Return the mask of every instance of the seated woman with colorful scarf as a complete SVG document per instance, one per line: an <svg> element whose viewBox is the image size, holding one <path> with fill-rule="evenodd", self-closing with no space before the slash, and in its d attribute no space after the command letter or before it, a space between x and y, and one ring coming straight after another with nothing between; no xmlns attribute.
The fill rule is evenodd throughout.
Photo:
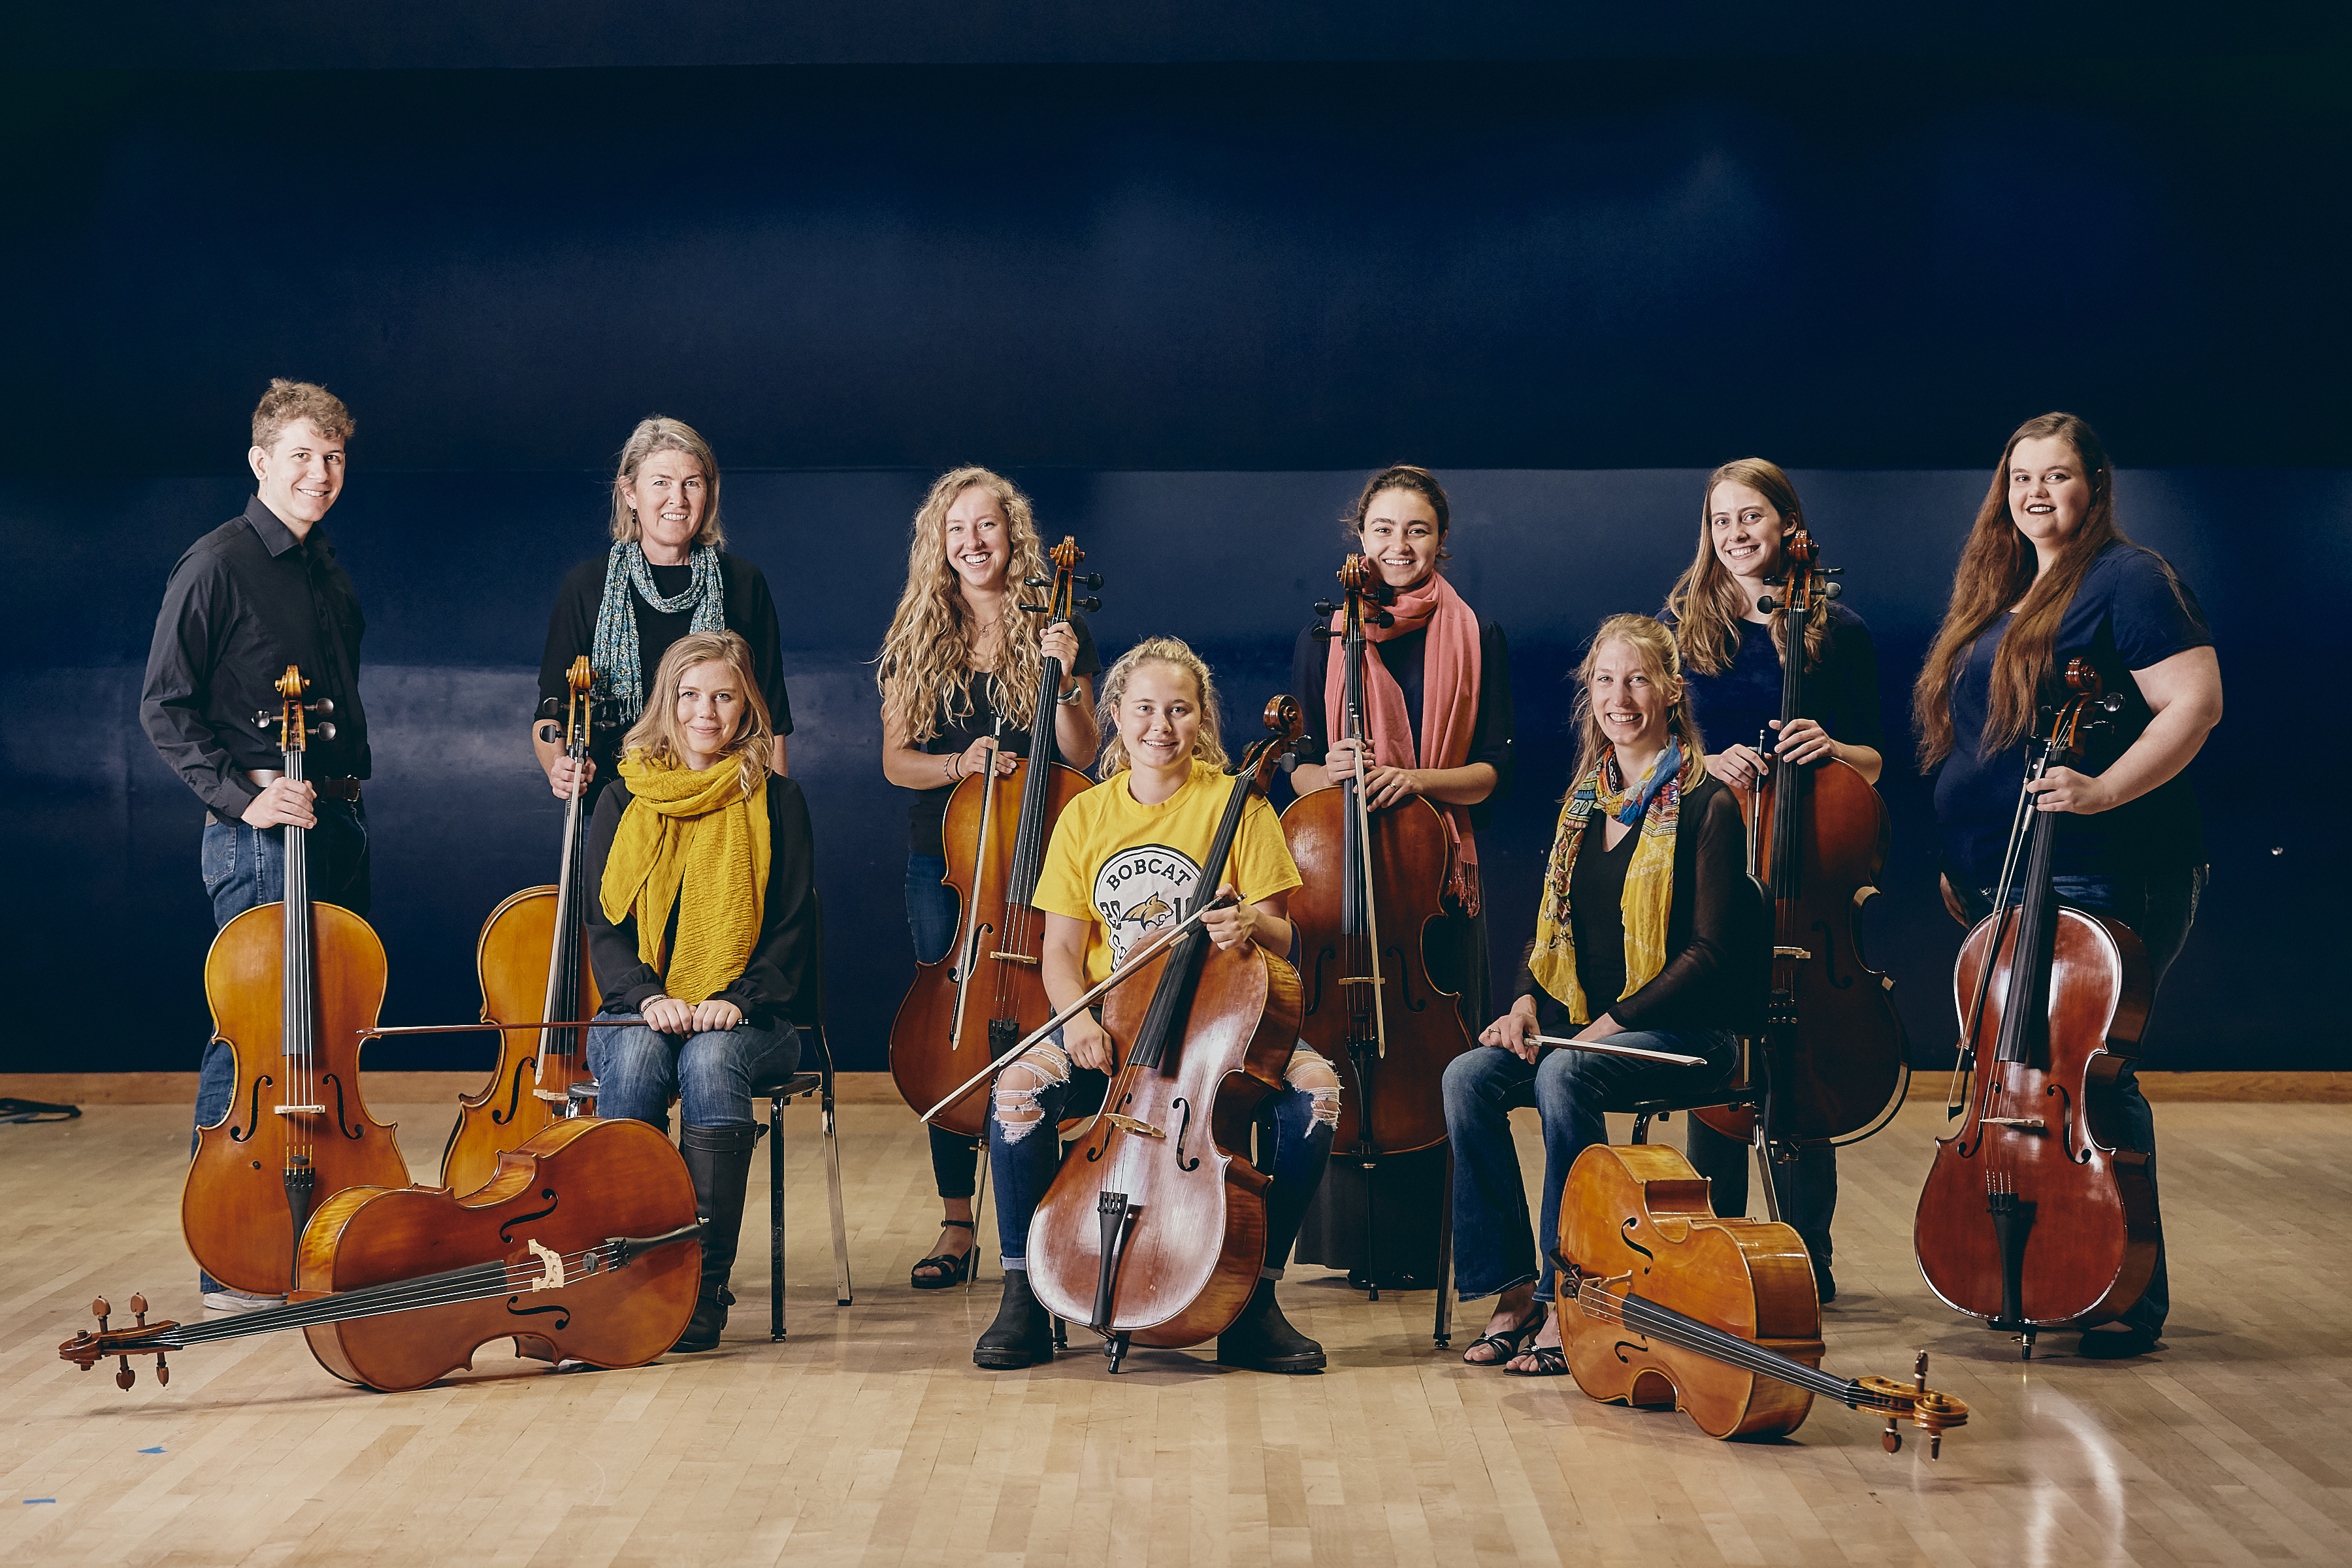
<svg viewBox="0 0 2352 1568"><path fill-rule="evenodd" d="M1746 833L1737 797L1706 772L1705 748L1690 712L1672 632L1646 616L1620 615L1603 621L1579 671L1580 759L1559 819L1516 1001L1445 1073L1446 1116L1454 1156L1454 1225L1456 1282L1463 1300L1499 1296L1487 1332L1465 1350L1464 1361L1536 1376L1566 1372L1557 1321L1546 1312L1556 1283L1531 1237L1508 1112L1530 1105L1539 1111L1546 1154L1539 1245L1546 1255L1557 1245L1559 1194L1577 1155L1606 1136L1603 1114L1648 1099L1706 1092L1725 1080L1734 1064L1738 1036L1760 1026L1769 975L1760 900L1745 868ZM1704 1065L1686 1067L1538 1046L1538 1034L1696 1056Z"/></svg>
<svg viewBox="0 0 2352 1568"><path fill-rule="evenodd" d="M797 784L771 772L773 738L745 639L724 630L684 636L664 654L644 713L625 739L618 776L599 799L589 845L591 954L607 1015L642 1016L643 1024L603 1025L589 1031L588 1061L598 1080L601 1115L640 1120L667 1131L669 1100L680 1102L680 1143L705 1227L702 1281L694 1316L674 1349L702 1352L716 1346L732 1300L726 1288L738 1241L758 1126L751 1117L751 1085L796 1067L801 1042L789 1016L814 943L814 858L808 811Z"/></svg>

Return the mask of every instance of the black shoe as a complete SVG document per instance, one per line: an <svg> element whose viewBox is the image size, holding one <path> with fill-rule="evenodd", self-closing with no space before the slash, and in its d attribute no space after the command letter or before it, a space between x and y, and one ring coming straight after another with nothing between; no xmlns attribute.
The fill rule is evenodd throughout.
<svg viewBox="0 0 2352 1568"><path fill-rule="evenodd" d="M693 1315L672 1350L678 1352L704 1352L716 1347L734 1298L727 1288L740 1234L750 1169L761 1129L754 1123L682 1129L679 1148L694 1184L698 1214L703 1222L701 1281Z"/></svg>
<svg viewBox="0 0 2352 1568"><path fill-rule="evenodd" d="M2161 1344L2160 1331L2133 1326L2119 1329L2110 1328L2091 1330L2083 1333L2077 1354L2088 1359L2121 1359L2147 1354Z"/></svg>
<svg viewBox="0 0 2352 1568"><path fill-rule="evenodd" d="M1031 1291L1024 1268L1007 1268L999 1311L992 1325L980 1337L971 1354L974 1364L986 1369L1013 1370L1051 1361L1054 1353L1050 1315Z"/></svg>
<svg viewBox="0 0 2352 1568"><path fill-rule="evenodd" d="M1328 1364L1322 1347L1290 1325L1276 1303L1274 1280L1261 1277L1246 1308L1218 1340L1216 1362L1270 1373L1298 1373L1319 1371Z"/></svg>

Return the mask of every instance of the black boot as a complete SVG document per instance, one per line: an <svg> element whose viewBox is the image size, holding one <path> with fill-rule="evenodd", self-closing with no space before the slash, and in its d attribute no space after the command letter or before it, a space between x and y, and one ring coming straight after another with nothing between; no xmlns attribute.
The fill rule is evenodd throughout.
<svg viewBox="0 0 2352 1568"><path fill-rule="evenodd" d="M1053 1355L1050 1315L1031 1291L1024 1268L1005 1268L1003 1292L996 1319L976 1342L972 1358L975 1364L983 1368L1003 1370L1016 1369L1050 1361Z"/></svg>
<svg viewBox="0 0 2352 1568"><path fill-rule="evenodd" d="M1326 1366L1326 1356L1320 1344L1298 1332L1286 1319L1276 1300L1275 1280L1262 1277L1243 1313L1218 1341L1216 1359L1220 1363L1274 1373L1297 1373L1318 1371Z"/></svg>
<svg viewBox="0 0 2352 1568"><path fill-rule="evenodd" d="M679 1148L694 1184L697 1211L703 1223L701 1283L693 1316L672 1350L684 1352L705 1352L716 1348L733 1299L727 1286L740 1234L750 1170L760 1130L753 1122L705 1127L688 1126L682 1129Z"/></svg>

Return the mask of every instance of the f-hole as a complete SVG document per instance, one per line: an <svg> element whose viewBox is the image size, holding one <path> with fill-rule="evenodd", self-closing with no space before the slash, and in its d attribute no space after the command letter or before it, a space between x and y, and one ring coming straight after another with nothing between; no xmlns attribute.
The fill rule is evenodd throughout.
<svg viewBox="0 0 2352 1568"><path fill-rule="evenodd" d="M547 1201L547 1206L533 1213L518 1216L501 1225L498 1234L501 1243L510 1242L513 1228L552 1214L556 1211L560 1202L556 1189L545 1187L539 1195Z"/></svg>
<svg viewBox="0 0 2352 1568"><path fill-rule="evenodd" d="M231 1129L230 1141L240 1143L251 1138L258 1124L257 1098L262 1088L271 1085L273 1080L268 1075L258 1075L252 1089L246 1128L242 1131Z"/></svg>

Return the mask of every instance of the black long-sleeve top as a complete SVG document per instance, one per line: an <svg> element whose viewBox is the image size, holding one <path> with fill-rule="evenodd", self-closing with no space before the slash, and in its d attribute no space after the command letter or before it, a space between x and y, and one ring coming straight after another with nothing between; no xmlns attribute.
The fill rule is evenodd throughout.
<svg viewBox="0 0 2352 1568"><path fill-rule="evenodd" d="M1768 941L1761 892L1746 870L1746 829L1737 795L1708 774L1682 799L1674 853L1673 885L1665 945L1669 957L1659 973L1632 995L1612 1002L1588 989L1588 1007L1596 1019L1605 1012L1627 1031L1717 1028L1748 1033L1761 1027L1769 980ZM1571 914L1576 920L1580 984L1588 973L1583 957L1591 944L1610 944L1610 950L1591 973L1599 980L1613 958L1622 987L1622 905L1607 911L1574 910L1573 901L1589 861L1601 853L1601 814L1587 818L1571 889ZM1534 942L1529 939L1513 994L1535 997L1544 1033L1568 1033L1566 1009L1540 987L1528 966ZM1622 891L1622 869L1613 879Z"/></svg>
<svg viewBox="0 0 2352 1568"><path fill-rule="evenodd" d="M753 674L767 706L775 735L790 735L793 726L781 656L778 613L763 574L757 565L721 551L719 558L724 626L745 638L752 657ZM610 555L603 554L580 563L562 580L551 615L539 687L539 701L555 699L557 714L565 711L569 695L567 674L575 658L592 653ZM638 634L643 700L648 694L664 653L691 629L692 611L658 612L632 590L631 601ZM592 733L591 757L597 768L597 787L614 775L624 730L614 725ZM649 567L656 587L667 598L684 593L691 584L691 564Z"/></svg>
<svg viewBox="0 0 2352 1568"><path fill-rule="evenodd" d="M1486 826L1493 806L1508 795L1514 777L1514 717L1507 641L1501 626L1480 615L1480 687L1469 751L1464 764L1485 763L1496 768L1498 781L1485 800L1467 808L1474 831ZM1328 664L1338 640L1317 638L1311 626L1299 633L1294 652L1293 689L1305 719L1305 733L1294 754L1297 763L1322 765L1329 746L1325 700ZM1402 689L1417 752L1422 721L1427 630L1365 645L1368 657L1377 658Z"/></svg>
<svg viewBox="0 0 2352 1568"><path fill-rule="evenodd" d="M744 973L712 997L734 1003L754 1026L770 1029L796 1019L802 999L814 993L818 980L807 972L816 952L813 835L804 795L790 778L771 775L763 794L771 828L771 864L761 931ZM633 797L625 781L614 779L603 793L593 818L588 853L587 922L592 962L603 991L603 1008L636 1013L648 998L663 994L663 976L638 957L638 936L633 914L616 923L606 920L599 897L614 837ZM668 952L676 952L677 909L673 909Z"/></svg>
<svg viewBox="0 0 2352 1568"><path fill-rule="evenodd" d="M305 700L332 700L333 739L310 738L304 772L316 778L372 776L366 720L357 684L364 622L356 591L320 524L300 539L256 496L241 514L200 538L176 563L167 581L146 668L140 707L142 725L158 752L203 802L223 819L236 819L259 792L245 771L278 768L283 763L275 728L256 723L257 711L280 708L276 684L291 664L310 682Z"/></svg>

